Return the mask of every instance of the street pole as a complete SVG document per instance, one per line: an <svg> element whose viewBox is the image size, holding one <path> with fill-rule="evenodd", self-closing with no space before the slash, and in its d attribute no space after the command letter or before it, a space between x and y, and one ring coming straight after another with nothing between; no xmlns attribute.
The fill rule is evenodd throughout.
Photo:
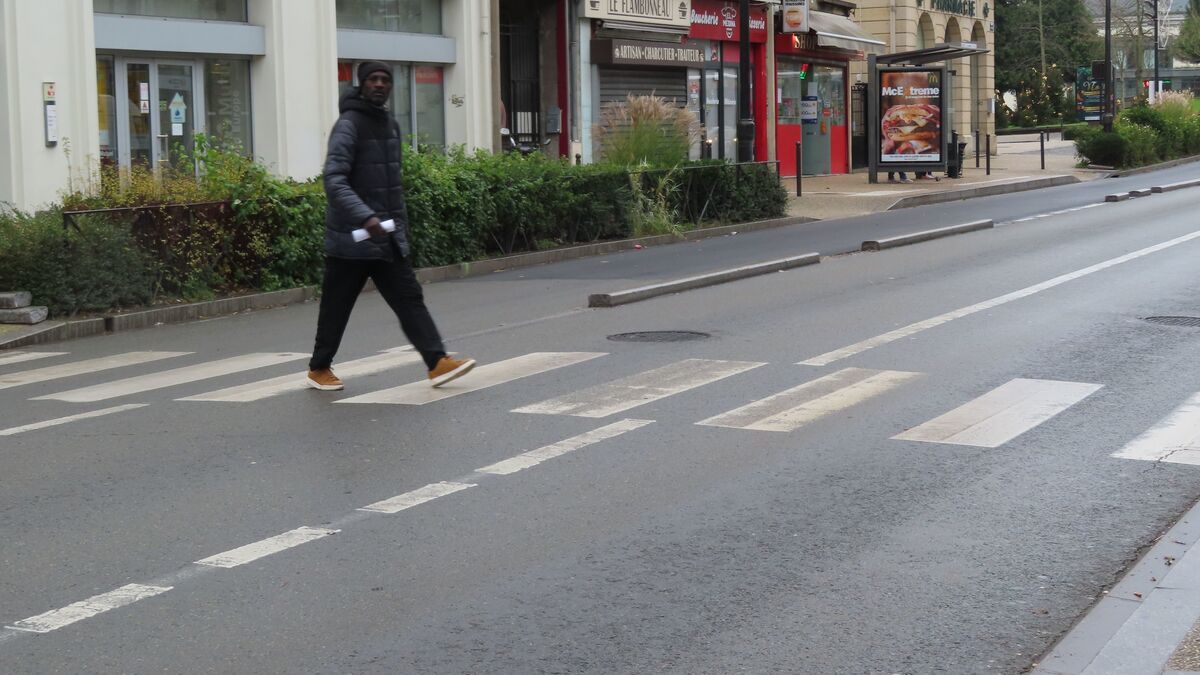
<svg viewBox="0 0 1200 675"><path fill-rule="evenodd" d="M740 46L738 108L737 153L739 162L752 162L755 128L751 106L750 29L750 0L740 0L739 20Z"/></svg>
<svg viewBox="0 0 1200 675"><path fill-rule="evenodd" d="M1154 94L1151 101L1157 101L1159 97L1160 89L1159 54L1159 9L1157 0L1152 0L1154 8L1153 14L1154 28L1154 73L1153 90Z"/></svg>
<svg viewBox="0 0 1200 675"><path fill-rule="evenodd" d="M1112 133L1114 114L1112 92L1113 79L1112 74L1112 56L1111 49L1112 45L1111 16L1111 10L1112 0L1105 0L1105 75L1104 94L1105 98L1104 109L1102 116L1104 130Z"/></svg>

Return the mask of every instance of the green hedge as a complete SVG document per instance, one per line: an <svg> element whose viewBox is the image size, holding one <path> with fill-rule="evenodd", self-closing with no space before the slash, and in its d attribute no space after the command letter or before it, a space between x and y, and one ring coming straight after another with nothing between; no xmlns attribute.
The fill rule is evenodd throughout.
<svg viewBox="0 0 1200 675"><path fill-rule="evenodd" d="M1135 167L1192 155L1200 154L1200 115L1190 110L1190 106L1178 105L1151 106L1140 105L1122 111L1115 122L1113 132L1104 132L1100 126L1091 126L1079 131L1075 136L1077 155L1090 164L1119 167Z"/></svg>
<svg viewBox="0 0 1200 675"><path fill-rule="evenodd" d="M144 172L99 175L96 185L67 196L62 203L35 214L0 214L0 288L30 291L57 316L115 309L165 301L205 299L244 291L271 290L319 283L322 267L325 201L320 178L302 182L279 179L237 153L213 148L201 137L195 159L205 167L200 180L193 179L189 164L174 175L157 181ZM771 164L734 166L718 162L688 163L670 170L635 170L599 165L578 166L539 155L410 152L404 156L405 179L415 266L429 267L578 243L681 230L707 222L732 223L785 215L787 197ZM63 211L116 208L127 207L119 213L73 217L74 227L64 231Z"/></svg>

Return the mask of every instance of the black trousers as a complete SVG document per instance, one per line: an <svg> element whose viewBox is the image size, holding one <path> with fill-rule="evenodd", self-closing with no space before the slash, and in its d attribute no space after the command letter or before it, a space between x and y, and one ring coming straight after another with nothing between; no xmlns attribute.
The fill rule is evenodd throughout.
<svg viewBox="0 0 1200 675"><path fill-rule="evenodd" d="M354 305L368 278L372 279L377 289L398 318L402 330L415 349L420 353L430 370L445 353L439 332L424 302L422 289L409 262L396 251L393 262L382 260L355 260L326 257L315 345L309 368L315 370L330 367L339 347Z"/></svg>

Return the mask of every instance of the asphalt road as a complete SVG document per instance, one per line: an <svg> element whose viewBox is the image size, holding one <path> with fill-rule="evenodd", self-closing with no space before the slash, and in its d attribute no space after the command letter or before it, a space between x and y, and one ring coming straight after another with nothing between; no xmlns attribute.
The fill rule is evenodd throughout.
<svg viewBox="0 0 1200 675"><path fill-rule="evenodd" d="M440 401L419 386L421 366L381 352L405 344L377 296L362 297L338 363L394 358L396 367L348 379L345 393L287 390L253 401L180 400L302 371L315 320L315 304L21 350L62 354L0 365L0 626L0 673L162 672L479 673L579 672L1012 673L1026 669L1120 574L1141 548L1200 497L1196 466L1111 457L1199 391L1200 329L1147 323L1155 315L1200 315L1194 272L1200 241L1194 189L1018 222L1023 218L1099 202L1105 193L1196 177L1197 167L1167 172L639 251L428 286L427 297L453 349L485 363ZM829 255L822 264L607 310L583 310L587 294L810 251ZM983 217L1007 223L993 229L880 253L838 256L868 239ZM145 351L187 353L49 379L31 371ZM606 336L648 330L692 330L711 337L688 342L628 343ZM97 411L108 414L26 431L21 427ZM228 360L256 353L278 355L262 368Z"/></svg>

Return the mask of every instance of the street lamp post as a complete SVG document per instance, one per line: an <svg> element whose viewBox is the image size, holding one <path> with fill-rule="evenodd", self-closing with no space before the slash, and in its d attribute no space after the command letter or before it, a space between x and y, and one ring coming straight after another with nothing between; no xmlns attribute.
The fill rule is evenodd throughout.
<svg viewBox="0 0 1200 675"><path fill-rule="evenodd" d="M1105 0L1105 56L1104 111L1102 115L1104 131L1112 133L1114 116L1112 87L1113 83L1111 44L1112 37L1111 24L1111 8L1112 0Z"/></svg>
<svg viewBox="0 0 1200 675"><path fill-rule="evenodd" d="M739 162L753 162L753 148L755 128L751 107L750 30L750 0L740 0L739 20L740 42L739 82L738 103L737 154Z"/></svg>
<svg viewBox="0 0 1200 675"><path fill-rule="evenodd" d="M1152 101L1157 101L1159 95L1160 89L1159 54L1159 10L1157 0L1148 0L1152 5L1153 9L1152 14L1152 19L1154 23L1154 33L1153 37L1154 43L1154 76L1152 92L1153 92Z"/></svg>

